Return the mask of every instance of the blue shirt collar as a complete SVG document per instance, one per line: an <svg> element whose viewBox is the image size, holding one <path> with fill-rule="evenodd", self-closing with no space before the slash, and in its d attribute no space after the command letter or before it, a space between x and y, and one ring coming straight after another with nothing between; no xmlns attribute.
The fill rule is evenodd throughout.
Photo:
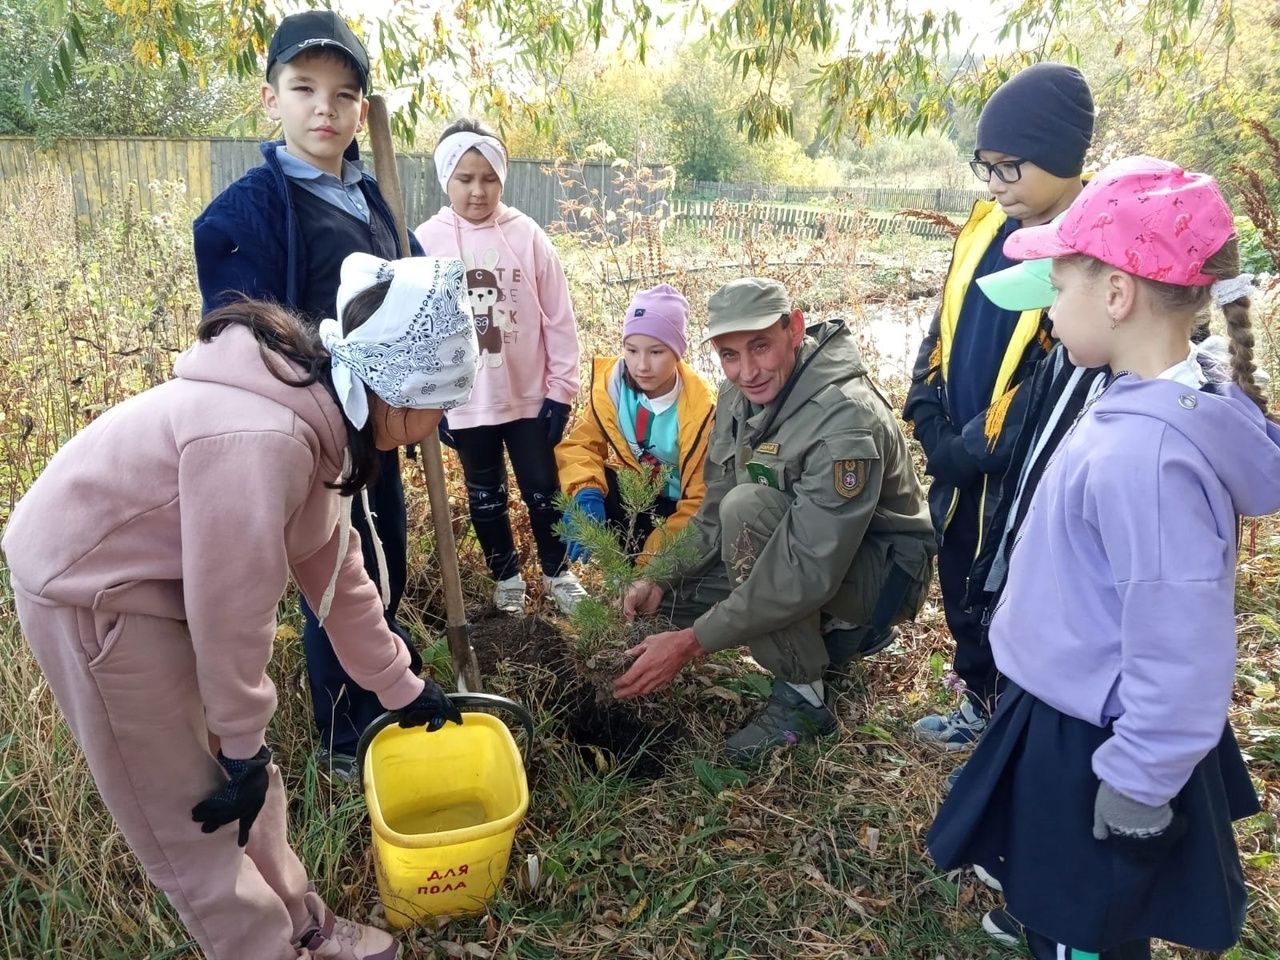
<svg viewBox="0 0 1280 960"><path fill-rule="evenodd" d="M276 157L284 174L293 179L312 179L327 178L331 181L339 182L339 178L320 170L313 165L289 153L284 145L277 145L276 150ZM346 185L358 184L363 179L363 169L361 165L344 157L340 182Z"/></svg>

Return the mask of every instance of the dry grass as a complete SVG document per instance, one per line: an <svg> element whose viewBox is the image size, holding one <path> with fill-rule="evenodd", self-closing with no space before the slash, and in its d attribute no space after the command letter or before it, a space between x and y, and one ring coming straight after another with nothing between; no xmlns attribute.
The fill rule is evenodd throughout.
<svg viewBox="0 0 1280 960"><path fill-rule="evenodd" d="M536 679L501 668L488 678L491 688L531 703L540 724L530 814L516 839L516 860L537 853L548 879L531 894L507 884L484 918L463 920L409 939L407 957L615 958L873 957L958 960L1015 954L992 948L976 925L992 898L970 875L935 872L921 844L951 762L916 745L907 735L911 720L947 701L943 681L948 645L939 609L932 604L895 650L877 656L839 696L843 735L781 756L750 777L723 767L719 738L747 715L764 679L730 654L703 662L663 698L690 718L692 731L665 777L633 780L601 754L580 751L559 733L557 703L540 701ZM142 220L122 212L103 230L78 238L65 186L47 179L0 185L0 347L4 513L61 442L103 407L165 377L174 351L187 342L198 309L180 193L168 218ZM102 808L86 767L18 633L8 591L0 591L0 956L8 958L196 958L198 954L163 898L148 885ZM1241 578L1241 680L1233 718L1268 811L1239 828L1253 903L1244 940L1229 956L1237 960L1275 959L1280 938L1280 697L1280 610L1275 527L1253 527ZM633 285L601 282L606 262L640 254L632 248L566 245L589 347L614 351L617 319L630 291L670 268L696 305L721 278L777 259L817 263L793 279L818 312L857 299L864 281L897 282L902 251L857 270L867 254L865 238L852 238L815 253L777 242L720 250L712 238L657 237ZM316 776L310 718L291 604L287 603L273 675L282 693L270 735L290 791L294 843L323 893L343 912L364 920L376 900L362 799ZM413 551L411 623L434 664L447 666L447 652L432 628L441 605L425 535ZM479 600L487 586L473 541L463 538L468 593ZM414 529L428 530L419 476L410 470ZM883 320L855 306L855 320L883 343ZM1163 958L1191 956L1166 947ZM454 490L455 513L466 500Z"/></svg>

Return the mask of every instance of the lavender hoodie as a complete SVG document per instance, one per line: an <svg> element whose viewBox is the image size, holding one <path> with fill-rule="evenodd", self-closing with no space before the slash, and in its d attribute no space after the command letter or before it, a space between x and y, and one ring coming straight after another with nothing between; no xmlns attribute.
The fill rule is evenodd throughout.
<svg viewBox="0 0 1280 960"><path fill-rule="evenodd" d="M1154 806L1172 800L1222 734L1233 684L1236 649L1234 602L1238 515L1259 516L1280 509L1280 432L1234 384L1213 384L1199 392L1169 379L1141 379L1131 375L1118 378L1084 414L1043 476L1012 553L1008 584L990 628L997 667L1022 688L1061 712L1100 726L1114 719L1113 734L1093 755L1093 771L1119 792Z"/></svg>
<svg viewBox="0 0 1280 960"><path fill-rule="evenodd" d="M276 706L276 690L265 672L276 633L276 611L291 574L315 609L338 562L339 495L324 485L339 475L347 437L341 413L323 386L292 387L274 378L261 357L257 341L247 329L233 325L209 343L197 343L177 358L174 379L125 401L99 417L60 449L13 511L2 545L15 588L50 603L125 614L138 613L186 621L194 650L198 683L209 730L220 738L223 752L234 759L253 755L263 743L265 727ZM359 537L352 531L325 626L344 669L391 710L407 705L421 690L424 682L409 670L409 652L385 624L379 593L364 569Z"/></svg>
<svg viewBox="0 0 1280 960"><path fill-rule="evenodd" d="M415 230L415 235L430 256L458 256L466 265L469 299L484 356L469 402L448 412L448 425L453 429L500 424L537 416L545 398L572 405L578 393L580 382L577 328L563 267L545 232L529 216L500 203L491 218L481 224L470 223L447 206Z"/></svg>

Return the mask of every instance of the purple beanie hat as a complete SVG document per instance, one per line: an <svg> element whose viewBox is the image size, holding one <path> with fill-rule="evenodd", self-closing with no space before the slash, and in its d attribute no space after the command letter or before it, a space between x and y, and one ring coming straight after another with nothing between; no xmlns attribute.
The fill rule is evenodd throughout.
<svg viewBox="0 0 1280 960"><path fill-rule="evenodd" d="M687 329L689 306L685 297L668 284L660 284L650 289L638 292L632 300L627 310L623 327L623 340L633 334L647 335L665 344L678 356L683 356L687 345Z"/></svg>

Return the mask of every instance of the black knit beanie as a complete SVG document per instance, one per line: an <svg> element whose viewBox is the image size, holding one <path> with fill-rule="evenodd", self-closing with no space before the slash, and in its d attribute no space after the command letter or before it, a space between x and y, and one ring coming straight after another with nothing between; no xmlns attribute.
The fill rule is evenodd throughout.
<svg viewBox="0 0 1280 960"><path fill-rule="evenodd" d="M992 150L1031 161L1054 176L1068 178L1080 175L1094 129L1094 104L1090 90L1082 74L1074 67L1052 62L1042 62L1026 68L997 89L983 109L977 125L976 150Z"/></svg>

